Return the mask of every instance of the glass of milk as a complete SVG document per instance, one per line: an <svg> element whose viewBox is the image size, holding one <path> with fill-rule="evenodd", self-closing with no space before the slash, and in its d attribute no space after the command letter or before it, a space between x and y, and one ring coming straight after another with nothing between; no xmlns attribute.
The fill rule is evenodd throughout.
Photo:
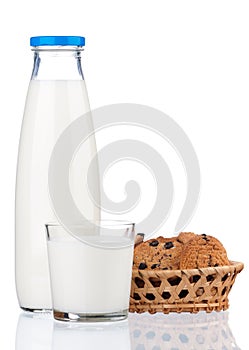
<svg viewBox="0 0 249 350"><path fill-rule="evenodd" d="M58 224L46 224L48 254L54 318L63 321L88 322L121 320L127 318L128 314L132 270L135 229L135 224L119 221L103 221L99 223L95 232L87 230L87 226L77 227L77 236L72 236L65 228Z"/></svg>

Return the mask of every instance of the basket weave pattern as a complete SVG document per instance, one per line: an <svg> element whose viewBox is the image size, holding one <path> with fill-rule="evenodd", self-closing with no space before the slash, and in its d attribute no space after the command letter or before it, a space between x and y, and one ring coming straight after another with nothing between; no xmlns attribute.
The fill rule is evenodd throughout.
<svg viewBox="0 0 249 350"><path fill-rule="evenodd" d="M145 312L153 313L160 312L166 313L173 312L191 312L206 311L206 312L226 310L229 306L228 299L228 295L234 283L237 274L243 270L243 263L235 262L231 262L231 265L227 266L212 267L196 269L182 270L139 270L133 267L130 301L130 312L136 312L140 313Z"/></svg>

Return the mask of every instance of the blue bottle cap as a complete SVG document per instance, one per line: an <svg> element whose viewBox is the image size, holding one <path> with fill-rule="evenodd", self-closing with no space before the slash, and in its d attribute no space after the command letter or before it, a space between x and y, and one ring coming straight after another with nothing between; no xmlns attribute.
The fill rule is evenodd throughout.
<svg viewBox="0 0 249 350"><path fill-rule="evenodd" d="M35 37L31 37L30 40L30 46L36 47L37 46L85 46L85 38L80 36L37 36Z"/></svg>

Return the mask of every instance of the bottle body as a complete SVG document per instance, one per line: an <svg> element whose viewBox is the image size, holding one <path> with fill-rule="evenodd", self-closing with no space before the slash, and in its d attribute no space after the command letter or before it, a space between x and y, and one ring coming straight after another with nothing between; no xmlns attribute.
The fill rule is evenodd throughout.
<svg viewBox="0 0 249 350"><path fill-rule="evenodd" d="M58 221L51 207L48 190L48 167L51 154L56 141L63 131L76 119L90 110L85 83L81 76L64 79L65 75L61 71L61 79L56 78L48 79L50 75L40 78L36 71L35 77L31 79L28 90L23 120L19 149L16 186L16 286L19 303L23 309L36 310L51 309L52 305L50 288L49 271L45 230L45 223ZM79 154L81 161L78 167L74 167L75 175L71 177L73 182L79 178L79 174L85 175L86 170L92 156L96 151L95 139L91 138L85 143L83 151ZM76 201L80 209L84 211L87 217L92 220L98 219L98 211L91 202L86 200L86 189L79 188L79 197ZM43 65L41 57L38 57L35 65ZM77 181L71 187L77 188ZM93 126L89 125L89 133Z"/></svg>

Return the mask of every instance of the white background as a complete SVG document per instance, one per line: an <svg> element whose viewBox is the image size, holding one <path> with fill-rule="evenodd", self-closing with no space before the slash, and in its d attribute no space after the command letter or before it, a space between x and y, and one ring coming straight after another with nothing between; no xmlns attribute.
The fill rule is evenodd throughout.
<svg viewBox="0 0 249 350"><path fill-rule="evenodd" d="M247 266L238 279L231 293L229 323L238 344L243 350L248 348L246 319L248 310L247 298L248 274L248 227L249 169L248 164L249 142L248 134L249 126L249 5L247 1L167 1L127 0L122 2L113 0L99 1L94 0L78 1L43 1L39 3L27 0L6 2L1 7L1 61L0 68L1 100L1 117L0 140L1 163L0 202L1 210L0 279L0 310L1 340L7 349L14 349L16 324L19 314L14 281L14 207L15 173L19 136L26 93L31 72L33 56L29 49L29 37L36 35L83 35L87 38L83 61L83 67L92 108L112 103L129 102L145 104L161 110L172 117L185 131L194 145L200 162L202 178L201 195L197 211L185 230L216 235L223 242L231 259L243 261ZM169 235L177 216L177 204L172 212L171 223L166 223L160 234ZM179 188L182 169L174 175ZM181 192L176 190L176 203L183 201ZM107 192L113 193L107 182ZM174 156L168 155L172 165ZM115 187L115 176L112 182ZM162 145L161 151L166 153Z"/></svg>

